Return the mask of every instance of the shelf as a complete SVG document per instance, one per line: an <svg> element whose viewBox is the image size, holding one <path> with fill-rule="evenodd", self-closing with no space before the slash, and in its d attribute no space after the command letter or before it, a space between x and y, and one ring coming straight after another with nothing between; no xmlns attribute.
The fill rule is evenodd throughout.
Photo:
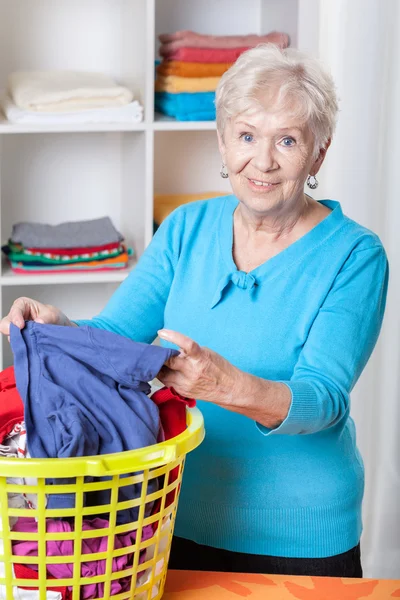
<svg viewBox="0 0 400 600"><path fill-rule="evenodd" d="M153 129L156 131L181 131L210 130L216 130L216 121L178 121L173 118L163 115L159 113L155 113L155 119L153 125Z"/></svg>
<svg viewBox="0 0 400 600"><path fill-rule="evenodd" d="M126 278L136 265L136 261L132 258L128 268L123 270L85 273L79 273L27 274L15 274L7 264L3 264L3 274L0 278L0 285L5 286L34 285L51 285L66 284L99 283L121 282Z"/></svg>
<svg viewBox="0 0 400 600"><path fill-rule="evenodd" d="M142 132L146 130L163 131L187 131L216 130L216 125L215 121L178 121L172 118L156 113L154 123L129 123L79 124L54 124L50 125L36 124L16 124L10 123L0 117L0 134L21 134L38 133L42 134L51 133L90 133L113 132Z"/></svg>
<svg viewBox="0 0 400 600"><path fill-rule="evenodd" d="M138 123L107 123L73 124L54 124L50 125L36 124L20 124L10 123L0 116L0 134L15 134L38 133L63 133L92 132L120 132L143 131L147 128L144 122Z"/></svg>

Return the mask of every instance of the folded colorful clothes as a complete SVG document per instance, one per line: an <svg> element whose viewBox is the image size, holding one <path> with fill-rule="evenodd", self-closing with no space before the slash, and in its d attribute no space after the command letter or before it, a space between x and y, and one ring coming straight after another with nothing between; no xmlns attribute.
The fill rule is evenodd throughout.
<svg viewBox="0 0 400 600"><path fill-rule="evenodd" d="M105 258L100 260L75 262L70 262L66 264L60 262L51 264L47 264L43 262L34 260L33 262L23 261L15 261L7 257L13 272L20 274L23 273L40 274L53 273L63 273L99 271L106 270L123 269L127 268L129 256L134 252L129 249L111 258Z"/></svg>
<svg viewBox="0 0 400 600"><path fill-rule="evenodd" d="M171 75L167 76L158 76L155 82L155 91L172 93L191 92L191 93L198 92L202 92L215 91L221 78L219 77L209 77L189 78Z"/></svg>
<svg viewBox="0 0 400 600"><path fill-rule="evenodd" d="M121 242L123 239L122 235L117 230L108 216L103 218L81 221L65 222L58 225L52 225L40 223L26 222L17 223L13 227L11 238L12 242L23 245L24 247L45 248L66 248L88 246L97 246L105 244Z"/></svg>
<svg viewBox="0 0 400 600"><path fill-rule="evenodd" d="M165 60L156 68L157 74L164 76L173 75L183 77L191 77L195 78L200 77L220 77L232 66L233 62L223 63L211 63L189 62L170 60Z"/></svg>
<svg viewBox="0 0 400 600"><path fill-rule="evenodd" d="M165 92L155 92L155 109L160 112L177 119L181 121L194 121L215 120L215 92L184 93L172 94Z"/></svg>
<svg viewBox="0 0 400 600"><path fill-rule="evenodd" d="M29 266L62 265L80 263L87 263L90 261L102 261L123 255L126 249L121 245L115 249L98 252L69 255L57 255L45 252L33 252L22 250L20 245L14 245L11 241L9 244L2 247L2 250L10 261L17 262Z"/></svg>

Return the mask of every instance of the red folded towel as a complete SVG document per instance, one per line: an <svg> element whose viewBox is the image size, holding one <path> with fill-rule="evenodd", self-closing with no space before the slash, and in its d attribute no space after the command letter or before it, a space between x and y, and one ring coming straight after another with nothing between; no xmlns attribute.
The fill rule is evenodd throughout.
<svg viewBox="0 0 400 600"><path fill-rule="evenodd" d="M251 47L246 47L230 48L226 49L216 48L207 48L185 47L180 48L166 57L167 60L171 60L188 62L211 63L221 63L226 62L231 63L235 62L242 53Z"/></svg>

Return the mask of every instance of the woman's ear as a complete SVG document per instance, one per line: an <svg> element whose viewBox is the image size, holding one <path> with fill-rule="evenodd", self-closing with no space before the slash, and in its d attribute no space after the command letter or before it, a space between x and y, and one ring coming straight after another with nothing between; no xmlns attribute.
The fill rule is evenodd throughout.
<svg viewBox="0 0 400 600"><path fill-rule="evenodd" d="M327 151L329 148L331 144L331 138L329 138L325 144L320 150L318 155L310 170L310 175L314 176L317 174L321 167L324 161Z"/></svg>
<svg viewBox="0 0 400 600"><path fill-rule="evenodd" d="M225 157L226 149L223 138L222 134L218 131L217 130L217 134L219 151L221 155L222 161L225 162Z"/></svg>

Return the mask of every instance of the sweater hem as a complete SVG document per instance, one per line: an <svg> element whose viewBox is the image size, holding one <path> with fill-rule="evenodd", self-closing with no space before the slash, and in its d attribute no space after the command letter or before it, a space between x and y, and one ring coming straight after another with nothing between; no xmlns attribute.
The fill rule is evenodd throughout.
<svg viewBox="0 0 400 600"><path fill-rule="evenodd" d="M178 513L175 528L175 535L204 545L236 552L292 558L325 558L346 552L358 544L362 533L361 504L360 498L350 498L341 504L318 507L302 507L291 509L280 508L272 509L261 509L221 505L198 501L185 502L185 506Z"/></svg>

